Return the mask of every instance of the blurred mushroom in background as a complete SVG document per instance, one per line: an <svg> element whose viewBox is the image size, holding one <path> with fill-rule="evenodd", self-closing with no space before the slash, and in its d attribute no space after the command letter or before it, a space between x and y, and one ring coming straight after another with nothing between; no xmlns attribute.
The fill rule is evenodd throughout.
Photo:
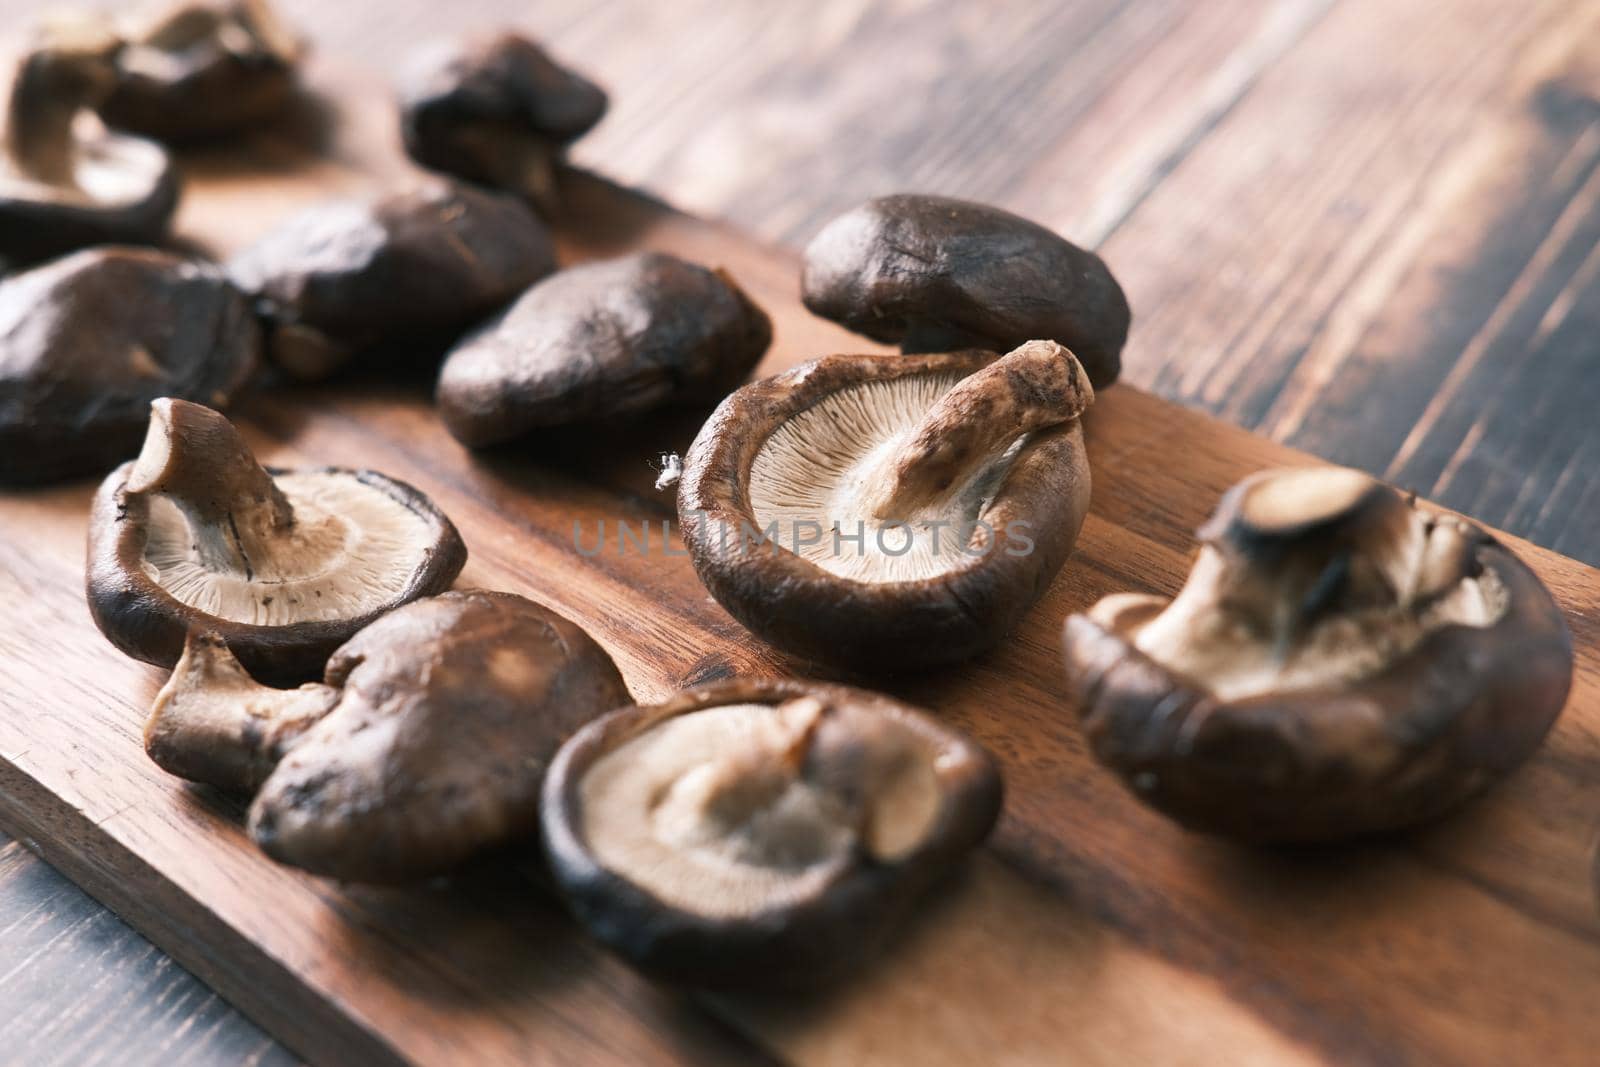
<svg viewBox="0 0 1600 1067"><path fill-rule="evenodd" d="M553 217L559 210L554 171L569 145L599 122L609 104L604 90L580 74L557 63L542 47L518 33L501 31L431 45L417 54L404 68L399 79L403 140L409 154L420 165L515 193L527 199L543 216Z"/></svg>
<svg viewBox="0 0 1600 1067"><path fill-rule="evenodd" d="M116 64L124 43L102 20L83 16L59 16L40 24L14 73L6 106L3 152L0 156L0 272L96 243L157 243L165 236L179 198L180 179L167 151L153 141L108 130L92 113L116 87Z"/></svg>
<svg viewBox="0 0 1600 1067"><path fill-rule="evenodd" d="M295 90L305 44L281 20L268 0L159 0L121 20L125 44L116 58L114 86L97 108L108 125L171 143L225 135L271 121L285 110Z"/></svg>

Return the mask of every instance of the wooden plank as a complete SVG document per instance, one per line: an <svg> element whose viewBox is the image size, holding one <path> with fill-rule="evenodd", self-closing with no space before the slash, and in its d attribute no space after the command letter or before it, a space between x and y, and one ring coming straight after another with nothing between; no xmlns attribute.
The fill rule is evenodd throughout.
<svg viewBox="0 0 1600 1067"><path fill-rule="evenodd" d="M985 200L1028 198L1029 211L1106 204L1098 218L1114 220L1151 180L1212 108L1224 105L1324 8L1324 0L1255 0L1199 5L1167 0L1097 0L1058 8L1019 4L984 12L922 0L875 6L852 0L780 6L643 0L546 0L532 7L503 0L386 0L381 20L366 5L284 0L280 6L326 55L360 55L375 68L393 69L417 43L471 26L516 21L603 80L613 90L613 114L579 149L580 158L633 184L644 184L700 212L729 217L762 237L807 236L809 228L864 196L909 182ZM27 983L14 1002L64 1017L102 1017L120 1007L122 994L103 983L49 981L58 972L101 973L104 959L78 949L63 912L47 959L28 965L40 984ZM169 1060L167 1041L211 1020L204 1012L145 1029L135 1043L107 1038L103 1054L136 1063ZM36 1061L35 1042L52 1042L56 1030L25 1009L0 1024L0 1044ZM57 882L38 861L21 858L0 893L23 908ZM0 26L16 26L54 0L0 0ZM1024 100L1049 102L1003 122L965 121ZM128 967L146 951L138 936L121 929ZM948 102L934 114L913 104L934 89ZM902 58L896 78L886 80L881 57L887 50ZM200 987L176 978L173 987L202 998ZM242 1044L254 1028L222 1026ZM831 160L825 179L814 173L817 160Z"/></svg>
<svg viewBox="0 0 1600 1067"><path fill-rule="evenodd" d="M1600 402L1600 377L1593 373L1600 342L1600 48L1600 4L1579 0L1507 4L1492 0L1357 0L1339 5L1282 56L1102 247L1130 291L1138 322L1124 363L1130 381L1275 438L1377 473L1449 505L1591 562L1600 562L1600 437L1593 414Z"/></svg>
<svg viewBox="0 0 1600 1067"><path fill-rule="evenodd" d="M533 877L494 862L444 884L407 892L346 890L270 865L243 841L237 805L166 779L139 752L138 728L161 673L118 657L88 623L80 589L85 485L10 495L0 505L0 595L16 612L0 641L0 823L37 841L44 854L294 1048L328 1062L741 1062L768 1054L805 1063L1070 1059L1124 1063L1127 1059L1362 1062L1501 1062L1513 1056L1582 1063L1600 1036L1592 1006L1600 964L1592 875L1596 820L1582 798L1600 770L1600 582L1589 567L1521 544L1569 611L1582 656L1575 696L1556 733L1530 766L1482 804L1436 827L1380 844L1304 855L1250 851L1189 837L1136 804L1086 756L1063 692L1055 638L1065 615L1118 588L1173 592L1187 566L1190 533L1222 488L1253 468L1305 458L1124 386L1106 391L1088 423L1097 493L1077 554L1044 601L1000 650L964 668L889 686L979 735L1000 757L1011 791L995 842L878 967L842 990L814 1000L735 998L698 1006L643 981L580 939ZM581 621L616 657L637 696L655 698L687 681L727 673L805 669L750 638L706 597L685 560L671 553L578 555L572 522L666 519L671 503L649 489L653 454L687 443L695 416L642 421L624 434L562 434L478 458L455 446L431 416L425 384L378 376L259 399L244 411L246 431L268 461L368 464L419 484L458 521L474 554L462 582L525 592ZM652 246L728 267L775 316L778 337L764 373L824 351L863 347L798 307L794 257L579 174L566 185L572 214L561 238L569 260ZM242 157L201 161L183 227L221 252L305 200L397 172L384 102L340 85L340 137L330 158L305 159L289 141L263 141Z"/></svg>

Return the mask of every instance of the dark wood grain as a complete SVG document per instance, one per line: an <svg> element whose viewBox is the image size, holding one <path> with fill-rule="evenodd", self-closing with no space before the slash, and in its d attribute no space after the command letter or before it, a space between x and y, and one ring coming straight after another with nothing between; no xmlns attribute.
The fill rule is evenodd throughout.
<svg viewBox="0 0 1600 1067"><path fill-rule="evenodd" d="M295 1057L238 1015L218 997L86 894L26 852L14 839L0 848L0 1002L6 1006L2 1060L44 1067L115 1067L135 1061L160 1062L180 1067L218 1063L278 1067L296 1062Z"/></svg>
<svg viewBox="0 0 1600 1067"><path fill-rule="evenodd" d="M772 240L803 241L820 221L869 194L909 187L988 199L1039 218L1105 251L1128 285L1138 316L1128 358L1129 380L1320 453L1378 471L1570 555L1600 561L1600 434L1593 430L1600 342L1596 191L1600 120L1594 3L1425 0L1202 4L1145 0L1047 5L827 2L806 5L474 0L386 0L379 18L368 5L286 0L326 54L354 54L381 70L419 39L467 25L519 21L612 86L614 113L578 151L582 161ZM125 950L98 955L72 936L72 912L32 909L41 894L70 892L29 856L12 851L0 877L0 899L55 933L7 983L0 1049L43 1059L57 1018L109 1018L144 979L135 964L150 948L99 913ZM82 1054L161 1062L212 1018L203 1006L113 1031ZM210 1005L201 988L164 963L147 994ZM255 1038L236 1020L194 1054L225 1061ZM0 27L13 28L40 0L0 0ZM134 985L96 983L108 968Z"/></svg>
<svg viewBox="0 0 1600 1067"><path fill-rule="evenodd" d="M1468 513L1590 562L1600 561L1600 432L1593 414L1600 403L1600 69L1600 4L1449 2L1341 4L1283 56L1102 246L1135 295L1136 324L1128 362L1134 382L1335 460L1369 469Z"/></svg>
<svg viewBox="0 0 1600 1067"><path fill-rule="evenodd" d="M1568 609L1582 656L1576 694L1557 731L1530 766L1485 802L1429 830L1360 848L1301 855L1252 852L1190 837L1135 803L1087 757L1064 696L1055 638L1065 615L1118 588L1173 592L1187 567L1192 531L1224 486L1249 470L1305 457L1123 385L1104 392L1087 423L1096 499L1073 562L1003 648L963 668L888 686L974 732L998 754L1010 786L997 839L875 970L826 998L687 1000L646 983L581 939L523 864L493 864L412 893L345 890L270 864L243 840L236 806L167 779L141 755L137 731L161 673L119 657L86 622L80 588L85 485L10 496L0 506L0 593L20 614L0 639L0 819L37 841L45 855L297 1050L328 1062L739 1062L772 1056L803 1063L967 1063L997 1049L1020 1063L1065 1057L1092 1062L1294 1062L1585 1062L1600 1035L1592 1004L1600 963L1592 868L1598 823L1587 793L1600 768L1600 580L1587 566L1520 544ZM259 397L241 413L248 437L268 463L370 464L421 486L458 522L473 552L463 583L525 592L581 622L614 654L637 697L651 699L707 674L804 670L748 636L706 597L685 559L664 549L579 555L572 524L661 521L671 502L649 489L655 453L686 444L699 415L640 421L625 433L554 435L488 456L472 456L446 437L429 407L426 384L378 376ZM777 339L763 372L858 343L798 307L794 256L578 174L564 188L571 211L560 238L567 260L656 247L727 267L774 316ZM221 253L321 191L383 181L398 168L381 99L338 85L341 138L327 159L297 159L291 144L265 139L243 155L195 160L183 232Z"/></svg>

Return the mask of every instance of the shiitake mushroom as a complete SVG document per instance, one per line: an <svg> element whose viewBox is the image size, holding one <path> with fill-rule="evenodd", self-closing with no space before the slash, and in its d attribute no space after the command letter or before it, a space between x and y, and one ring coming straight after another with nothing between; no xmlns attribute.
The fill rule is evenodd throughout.
<svg viewBox="0 0 1600 1067"><path fill-rule="evenodd" d="M286 109L294 93L303 46L266 0L174 0L124 21L124 44L115 59L115 76L110 91L96 109L108 125L170 143L225 135L273 120Z"/></svg>
<svg viewBox="0 0 1600 1067"><path fill-rule="evenodd" d="M138 452L152 401L166 395L224 407L250 379L259 361L260 333L247 302L216 267L156 250L112 247L85 250L0 281L0 484L42 483L87 474L98 474Z"/></svg>
<svg viewBox="0 0 1600 1067"><path fill-rule="evenodd" d="M1566 700L1572 673L1571 639L1560 611L1532 570L1484 530L1456 516L1433 512L1360 472L1329 466L1262 472L1232 488L1199 534L1203 544L1186 583L1175 599L1126 593L1109 597L1065 624L1067 670L1093 752L1145 801L1191 828L1256 841L1291 842L1344 838L1394 829L1434 818L1490 786L1528 758L1548 732Z"/></svg>
<svg viewBox="0 0 1600 1067"><path fill-rule="evenodd" d="M375 197L333 201L302 211L235 256L228 264L229 275L253 298L268 328L268 354L273 363L293 379L314 380L328 376L362 353L389 344L434 342L442 350L456 334L498 308L557 267L553 243L546 226L515 198L442 179L429 179L410 187Z"/></svg>
<svg viewBox="0 0 1600 1067"><path fill-rule="evenodd" d="M176 663L192 630L218 635L251 673L267 681L292 684L317 676L332 651L377 617L404 603L448 589L466 561L466 549L450 520L419 490L377 472L330 467L263 470L229 420L209 408L177 399L161 399L152 404L148 435L138 458L110 473L94 497L89 526L87 595L93 619L110 642L134 658L164 666Z"/></svg>
<svg viewBox="0 0 1600 1067"><path fill-rule="evenodd" d="M624 707L586 726L561 748L546 777L542 803L544 841L558 887L589 932L636 966L657 977L704 987L806 986L833 979L870 958L917 899L987 836L1001 809L1001 782L995 764L977 743L903 703L863 690L795 680L736 679L686 690L660 705Z"/></svg>
<svg viewBox="0 0 1600 1067"><path fill-rule="evenodd" d="M438 411L451 433L470 448L508 441L535 429L639 414L663 406L713 402L746 378L771 343L771 322L726 272L710 270L663 253L649 252L567 268L536 284L504 312L461 341L443 362L437 390Z"/></svg>
<svg viewBox="0 0 1600 1067"><path fill-rule="evenodd" d="M146 750L161 767L181 777L255 795L247 821L251 837L270 857L321 875L346 881L400 883L444 874L481 852L536 834L539 793L544 773L560 742L589 720L630 700L613 660L578 625L514 594L468 590L421 599L394 610L360 631L331 655L322 681L291 690L270 689L252 679L218 635L193 634L173 675L155 701L145 732Z"/></svg>
<svg viewBox="0 0 1600 1067"><path fill-rule="evenodd" d="M548 217L559 208L554 170L569 144L593 127L604 114L608 103L605 92L587 78L557 63L538 44L514 32L501 32L467 36L433 45L418 53L403 69L400 79L402 137L409 155L422 166L516 193Z"/></svg>
<svg viewBox="0 0 1600 1067"><path fill-rule="evenodd" d="M1090 478L1079 417L1093 401L1093 390L1073 354L1052 341L1028 342L1004 357L979 351L913 356L839 355L824 357L737 390L711 415L686 456L677 500L685 545L706 588L737 620L772 645L831 667L876 673L927 667L972 657L1000 640L1044 592L1067 557L1088 509Z"/></svg>
<svg viewBox="0 0 1600 1067"><path fill-rule="evenodd" d="M170 157L160 144L107 130L90 111L109 95L116 82L115 63L124 43L98 19L62 16L42 24L15 71L6 108L3 150L0 154L0 272L100 243L152 244L164 238L178 201L180 180Z"/></svg>
<svg viewBox="0 0 1600 1067"><path fill-rule="evenodd" d="M899 344L908 354L974 348L1007 351L1032 339L1052 339L1073 351L1097 389L1116 380L1132 313L1123 292L1103 260L1043 227L994 207L943 197L901 194L874 199L838 217L820 231L805 250L802 283L804 304L813 312L878 341Z"/></svg>

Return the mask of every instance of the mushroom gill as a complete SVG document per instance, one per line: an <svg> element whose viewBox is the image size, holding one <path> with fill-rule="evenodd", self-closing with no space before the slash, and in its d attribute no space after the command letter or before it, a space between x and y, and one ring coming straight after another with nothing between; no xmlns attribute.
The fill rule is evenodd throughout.
<svg viewBox="0 0 1600 1067"><path fill-rule="evenodd" d="M1062 345L1034 340L969 376L936 370L884 380L867 380L836 390L776 428L757 451L749 474L749 504L759 532L776 529L780 544L834 575L862 582L881 583L926 580L957 570L994 548L995 533L982 520L1029 435L1076 418L1092 403L1093 391L1080 365Z"/></svg>
<svg viewBox="0 0 1600 1067"><path fill-rule="evenodd" d="M318 468L272 474L261 468L226 418L200 405L165 398L155 403L145 445L128 476L125 493L149 500L149 521L139 564L148 577L175 599L218 619L265 626L356 617L403 595L414 580L417 563L437 537L436 522L383 480L348 471Z"/></svg>

